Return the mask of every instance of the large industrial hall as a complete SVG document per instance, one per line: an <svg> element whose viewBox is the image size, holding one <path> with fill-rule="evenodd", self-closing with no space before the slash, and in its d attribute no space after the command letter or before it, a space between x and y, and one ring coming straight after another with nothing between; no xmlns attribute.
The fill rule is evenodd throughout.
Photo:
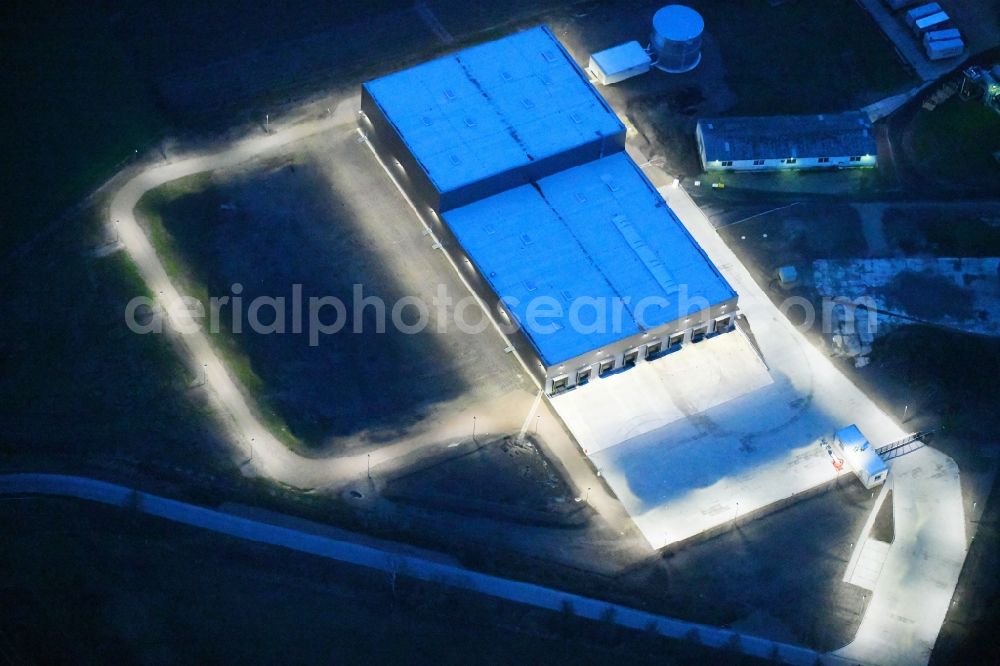
<svg viewBox="0 0 1000 666"><path fill-rule="evenodd" d="M552 33L543 26L473 47L364 84L361 127L458 265L470 265L469 283L485 302L517 326L510 339L548 393L556 393L731 329L738 311L737 295L624 149L625 128Z"/></svg>

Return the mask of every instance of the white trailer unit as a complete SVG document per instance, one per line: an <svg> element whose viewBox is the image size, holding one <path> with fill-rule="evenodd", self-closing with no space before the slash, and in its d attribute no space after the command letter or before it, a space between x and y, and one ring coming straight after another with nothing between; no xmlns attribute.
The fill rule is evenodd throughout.
<svg viewBox="0 0 1000 666"><path fill-rule="evenodd" d="M942 30L950 26L950 17L944 12L940 12L918 19L915 23L913 29L918 38L925 32L933 30Z"/></svg>
<svg viewBox="0 0 1000 666"><path fill-rule="evenodd" d="M951 40L935 41L925 42L925 48L928 58L935 61L955 57L961 55L964 51L965 45L961 39L953 39Z"/></svg>
<svg viewBox="0 0 1000 666"><path fill-rule="evenodd" d="M936 2L923 5L910 10L906 13L905 18L907 25L912 28L919 19L942 11L940 5Z"/></svg>
<svg viewBox="0 0 1000 666"><path fill-rule="evenodd" d="M888 474L888 468L884 460L879 455L860 431L856 425L851 425L836 432L834 436L834 444L840 451L844 459L865 487L871 489L885 482Z"/></svg>
<svg viewBox="0 0 1000 666"><path fill-rule="evenodd" d="M614 84L649 71L652 61L651 57L637 41L632 41L591 55L588 70L598 82L604 85Z"/></svg>

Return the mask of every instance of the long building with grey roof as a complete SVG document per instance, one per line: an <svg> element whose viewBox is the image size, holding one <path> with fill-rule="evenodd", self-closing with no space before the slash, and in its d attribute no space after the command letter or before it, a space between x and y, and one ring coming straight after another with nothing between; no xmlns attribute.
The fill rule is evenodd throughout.
<svg viewBox="0 0 1000 666"><path fill-rule="evenodd" d="M795 116L727 117L699 119L696 128L696 138L703 167L706 172L828 168L873 167L877 165L877 143L870 119L861 112Z"/></svg>

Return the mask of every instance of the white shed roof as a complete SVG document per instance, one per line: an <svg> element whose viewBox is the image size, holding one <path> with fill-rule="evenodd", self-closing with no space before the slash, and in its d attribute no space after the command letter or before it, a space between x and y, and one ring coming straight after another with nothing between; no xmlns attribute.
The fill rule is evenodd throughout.
<svg viewBox="0 0 1000 666"><path fill-rule="evenodd" d="M595 53L591 57L605 75L609 76L630 70L650 63L650 57L643 47L636 41L632 41Z"/></svg>

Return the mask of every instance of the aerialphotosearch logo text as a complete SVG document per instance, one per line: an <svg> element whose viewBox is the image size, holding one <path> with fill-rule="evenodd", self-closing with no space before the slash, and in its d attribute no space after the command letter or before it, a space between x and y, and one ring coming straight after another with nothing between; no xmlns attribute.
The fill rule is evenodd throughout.
<svg viewBox="0 0 1000 666"><path fill-rule="evenodd" d="M468 334L480 334L494 323L505 336L524 328L532 336L553 334L567 328L580 335L622 334L635 331L636 323L643 331L665 322L694 317L712 305L701 295L690 295L687 285L681 285L673 298L652 295L638 300L617 296L579 296L561 299L542 294L525 301L512 296L501 297L486 317L487 305L468 292L456 299L445 284L439 284L431 298L407 295L388 301L377 294L366 294L363 284L353 284L349 297L305 295L301 283L292 284L289 296L260 295L246 299L242 283L233 283L228 294L210 297L207 302L186 295L156 300L142 295L131 299L124 310L126 325L136 334L162 333L168 321L172 331L187 335L202 330L202 322L207 319L207 331L217 335L226 323L228 332L239 335L248 330L259 335L304 335L310 346L318 346L322 337L345 333L359 334L397 332L414 336L432 327L435 332L459 331ZM795 295L785 300L779 308L786 316L798 307L802 315L798 328L808 330L816 323L817 313L812 301ZM873 332L877 322L874 305L865 299L840 299L836 302L867 309L869 331ZM831 299L825 301L821 314L825 329L829 329ZM518 312L518 321L507 313Z"/></svg>

